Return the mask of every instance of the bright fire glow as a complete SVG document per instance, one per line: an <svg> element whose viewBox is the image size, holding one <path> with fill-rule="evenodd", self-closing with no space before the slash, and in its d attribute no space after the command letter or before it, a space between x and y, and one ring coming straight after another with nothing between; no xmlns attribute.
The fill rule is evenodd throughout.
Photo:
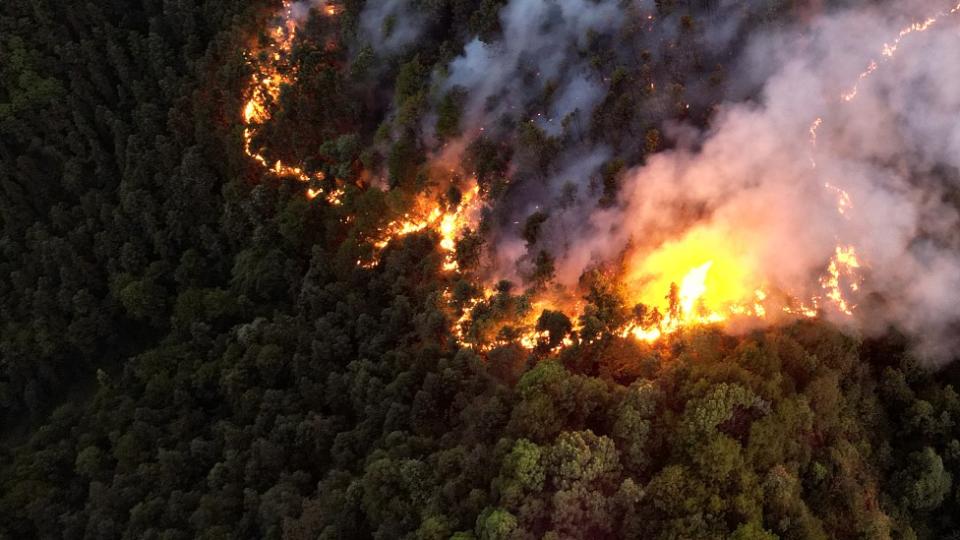
<svg viewBox="0 0 960 540"><path fill-rule="evenodd" d="M820 282L826 293L826 297L835 304L842 313L852 316L852 310L855 306L851 305L843 293L843 280L848 280L850 289L855 292L859 287L859 277L856 272L861 267L853 246L838 246L834 255L829 264L827 274L821 278Z"/></svg>
<svg viewBox="0 0 960 540"><path fill-rule="evenodd" d="M754 315L752 307L758 279L755 268L749 255L731 243L727 237L718 231L698 227L678 241L668 242L652 253L639 255L632 260L625 278L631 302L642 304L655 314L646 320L633 322L623 332L644 341L653 341L684 326L721 322L733 315Z"/></svg>
<svg viewBox="0 0 960 540"><path fill-rule="evenodd" d="M445 211L432 197L424 196L419 198L411 211L405 214L400 218L389 223L377 231L377 239L372 242L375 252L373 259L366 261L358 261L358 265L367 268L375 266L379 259L379 253L391 242L408 235L431 229L436 230L440 237L440 247L444 254L443 269L447 271L459 270L456 258L456 241L463 231L477 220L477 211L483 203L479 195L479 186L473 181L473 186L462 194L458 205Z"/></svg>
<svg viewBox="0 0 960 540"><path fill-rule="evenodd" d="M627 308L642 304L644 308L614 334L652 343L685 328L729 322L735 319L749 325L751 321L771 322L783 318L814 318L825 312L850 317L857 308L850 295L859 291L861 264L853 246L837 246L817 281L820 289L803 298L780 292L771 295L770 290L781 291L775 285L766 283L749 247L732 241L729 232L707 227L697 227L678 240L667 242L651 252L638 252L626 261L626 270L617 278L623 283ZM536 330L535 321L543 309L559 310L574 316L574 322L582 313L582 306L565 301L541 299L533 304L533 309L527 317L511 322L522 331L515 342L532 351L548 341L548 334ZM461 343L469 342L464 330L472 323L474 309L495 296L489 287L481 296L468 301L454 327L453 333ZM490 343L471 344L483 352L508 343L496 340ZM577 339L567 337L557 348L573 345Z"/></svg>
<svg viewBox="0 0 960 540"><path fill-rule="evenodd" d="M768 315L783 314L799 317L815 317L826 309L850 316L856 307L849 295L859 292L861 263L853 246L838 245L820 277L812 276L821 289L804 298L782 295L775 286L765 282L749 246L741 245L727 232L698 226L675 240L665 242L654 250L632 253L620 278L630 305L642 305L634 319L618 331L619 335L651 343L686 327L726 322L735 318L768 319ZM343 204L343 188L325 189L319 186L325 179L322 171L308 171L303 166L268 160L263 148L254 147L259 130L270 121L284 87L297 82L298 72L292 54L298 27L293 15L293 0L284 0L279 23L269 30L267 44L245 53L252 74L244 93L245 100L241 114L245 154L270 174L279 177L292 177L308 184L306 195L310 200L321 196L333 205ZM373 259L356 263L366 268L377 264L381 251L393 240L428 230L437 232L445 272L459 272L456 256L457 241L466 229L476 224L483 201L475 181L471 182L456 206L444 205L435 197L422 194L402 217L384 225L371 236ZM839 97L846 102L855 99L861 84L896 54L905 36L927 30L943 17L960 11L960 2L954 8L905 27L893 41L884 44L879 60L871 60L852 87ZM512 334L515 342L529 350L544 346L550 334L536 330L536 321L542 309L557 309L573 315L575 328L582 306L538 300L517 323L519 334ZM478 297L465 302L452 331L460 343L468 341L464 329L471 325L474 308L494 300L495 293L489 286ZM854 202L846 191L826 181L822 186L836 196L838 212L848 218ZM818 130L825 120L818 118L809 126L810 164L816 169L815 154ZM319 13L333 17L340 13L340 7L328 3L321 6ZM577 343L577 337L566 337L556 349ZM506 344L497 342L474 345L483 350ZM446 301L453 302L449 288L445 293Z"/></svg>
<svg viewBox="0 0 960 540"><path fill-rule="evenodd" d="M679 284L679 307L684 318L694 318L712 315L728 310L729 306L739 304L752 295L759 280L756 267L747 251L732 243L728 236L721 231L705 228L696 228L678 241L668 242L652 253L638 256L632 262L630 271L625 277L628 289L634 291L632 300L668 314L670 306L666 295L673 284Z"/></svg>
<svg viewBox="0 0 960 540"><path fill-rule="evenodd" d="M888 61L894 57L903 39L910 34L924 32L941 20L944 17L960 12L960 1L955 6L948 10L941 12L922 21L915 22L900 30L896 38L890 43L885 43L881 49L882 61ZM841 100L848 102L854 99L858 94L860 84L874 73L879 67L877 60L871 60L865 70L861 72L853 86L848 90L841 94Z"/></svg>
<svg viewBox="0 0 960 540"><path fill-rule="evenodd" d="M262 126L272 118L272 110L280 96L283 86L295 84L298 75L296 65L291 62L291 55L298 28L293 12L293 1L284 0L280 17L281 21L268 32L269 43L262 49L247 51L245 55L253 73L244 92L246 99L242 112L244 153L272 175L278 177L291 177L311 185L305 194L311 200L325 193L318 185L326 178L322 171L307 172L302 166L289 166L278 160L271 165L261 149L254 148L254 139ZM325 197L330 204L340 204L343 193L341 189L334 189ZM330 17L337 14L337 7L328 3L321 11Z"/></svg>
<svg viewBox="0 0 960 540"><path fill-rule="evenodd" d="M777 305L767 291L769 284L764 283L751 257L730 243L723 234L707 229L696 229L680 241L669 243L644 258L639 268L632 273L636 278L647 278L635 300L656 311L662 316L633 323L627 328L628 333L641 340L651 341L684 327L723 322L735 317L767 318L768 309ZM789 297L776 301L785 303L778 310L791 316L816 317L820 310L830 307L849 317L856 306L847 297L859 290L861 264L853 246L837 246L824 274L818 279L823 293L804 299ZM679 283L675 298L662 293L670 289Z"/></svg>
<svg viewBox="0 0 960 540"><path fill-rule="evenodd" d="M714 261L708 261L702 265L694 268L687 273L682 280L679 292L680 306L683 313L693 313L693 309L696 302L706 293L707 289L705 282L707 275Z"/></svg>

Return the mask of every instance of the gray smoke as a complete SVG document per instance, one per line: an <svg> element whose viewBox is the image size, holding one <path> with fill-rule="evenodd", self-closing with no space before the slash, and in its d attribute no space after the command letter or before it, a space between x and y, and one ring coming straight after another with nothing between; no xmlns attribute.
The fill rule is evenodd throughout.
<svg viewBox="0 0 960 540"><path fill-rule="evenodd" d="M380 55L388 55L402 52L407 47L411 46L420 35L424 28L426 21L422 10L418 10L415 2L408 0L375 0L366 2L360 17L359 31L361 39L372 46L375 52Z"/></svg>
<svg viewBox="0 0 960 540"><path fill-rule="evenodd" d="M605 85L589 67L582 55L590 33L607 34L616 33L623 19L622 12L615 0L595 2L588 0L512 0L499 12L503 36L494 43L485 43L478 37L466 44L463 54L452 60L440 85L444 91L459 88L468 91L464 115L467 125L474 130L507 115L515 115L526 111L531 99L541 96L549 84L555 89L548 109L538 111L536 122L550 134L559 134L564 117L579 112L587 117L605 93Z"/></svg>
<svg viewBox="0 0 960 540"><path fill-rule="evenodd" d="M883 9L851 11L818 18L806 31L756 37L743 65L746 76L771 73L757 102L726 104L718 113L710 130L695 141L652 156L646 165L629 172L615 208L595 210L581 217L575 252L559 261L558 280L571 285L592 264L617 258L629 243L639 247L639 258L668 238L705 228L721 231L759 267L763 277L782 289L806 296L819 293L817 279L838 244L854 246L865 264L865 289L857 293L867 331L882 330L892 323L917 337L921 353L936 361L948 358L959 344L955 327L960 318L960 224L957 210L960 155L960 39L957 16L945 17L925 32L906 36L893 58L885 59L879 51L913 20ZM853 85L872 58L880 67L859 86L857 98L847 104L839 97ZM824 187L828 183L848 192L853 206L843 214L837 211L838 193ZM921 20L945 8L931 1L912 16ZM809 126L817 117L822 117L816 148L811 148Z"/></svg>
<svg viewBox="0 0 960 540"><path fill-rule="evenodd" d="M321 11L329 4L328 0L301 0L292 3L290 7L291 16L298 26L307 21L313 11Z"/></svg>
<svg viewBox="0 0 960 540"><path fill-rule="evenodd" d="M937 362L948 358L960 340L956 327L960 315L960 219L957 212L960 175L960 38L957 15L944 16L927 31L906 36L891 59L880 53L904 27L955 7L932 0L911 0L823 14L815 7L797 11L793 28L761 34L751 30L771 15L767 2L714 1L694 15L705 30L684 35L684 12L659 12L650 0L510 0L499 13L502 35L494 41L471 40L445 70L434 75L435 100L454 89L464 93L463 138L435 151L447 160L482 132L509 143L518 154L524 150L515 139L517 122L528 120L563 142L563 154L545 176L532 175L513 160L509 192L495 201L500 219L491 232L490 275L518 280L536 252L544 248L556 257L556 282L573 288L589 268L623 259L636 262L668 241L709 231L721 234L766 284L803 298L823 295L819 280L838 245L855 247L862 263L863 288L846 293L858 307L856 319L827 314L868 333L884 331L892 324L918 338L918 352ZM687 39L737 68L729 75L728 101L715 110L706 131L680 123L660 126L673 148L653 155L623 176L617 200L601 207L597 174L614 152L591 142L582 129L607 92L608 82L591 63L586 50L595 37L615 38L617 61L630 66L643 51L697 65L695 54L676 45ZM367 6L360 26L381 51L400 48L416 39L422 25L408 1L390 0ZM541 210L550 215L536 244L528 247L518 233L526 216ZM689 103L711 103L716 90L693 78L685 96ZM879 68L858 85L858 96L849 103L841 99L873 59ZM848 194L853 207L838 211L840 189ZM809 130L815 118L822 118L814 148ZM433 143L433 116L425 121L425 141Z"/></svg>
<svg viewBox="0 0 960 540"><path fill-rule="evenodd" d="M512 167L513 181L509 195L497 201L497 214L501 221L491 234L491 242L497 246L490 254L493 259L491 273L499 278L521 281L531 257L518 233L524 219L535 211L560 206L546 234L559 245L569 244L574 238L566 233L577 232L573 224L567 225L563 217L585 212L582 208L574 212L573 208L591 200L586 184L610 156L608 149L584 143L583 134L589 126L593 111L606 94L608 83L600 70L591 65L588 51L592 37L616 35L621 29L626 3L609 0L511 0L500 10L499 17L502 32L496 40L485 42L478 37L467 42L462 53L451 61L444 71L433 74L438 97L454 90L465 95L461 121L465 142L481 134L492 135L494 139L510 141L518 154L524 151L514 139L517 122L531 122L548 136L563 140L565 156L546 177L531 178L529 172ZM436 117L428 116L424 124L425 137L430 142ZM452 142L447 147L464 148L464 142ZM565 194L567 200L561 205L557 203Z"/></svg>

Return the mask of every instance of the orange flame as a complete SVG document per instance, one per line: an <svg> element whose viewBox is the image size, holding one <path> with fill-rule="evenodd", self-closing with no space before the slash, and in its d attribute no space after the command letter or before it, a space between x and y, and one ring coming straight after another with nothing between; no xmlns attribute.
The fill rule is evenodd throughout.
<svg viewBox="0 0 960 540"><path fill-rule="evenodd" d="M941 12L922 21L915 22L900 30L896 38L890 43L885 43L881 49L882 61L888 61L894 57L903 39L910 34L925 32L945 17L960 12L960 1L953 8ZM869 77L880 67L876 60L871 59L866 69L859 75L857 80L851 88L841 94L841 99L846 102L853 100L858 94L860 84Z"/></svg>
<svg viewBox="0 0 960 540"><path fill-rule="evenodd" d="M849 194L844 190L827 182L823 186L830 191L836 194L837 200L837 212L847 217L847 212L853 208L853 205Z"/></svg>
<svg viewBox="0 0 960 540"><path fill-rule="evenodd" d="M314 186L326 179L323 171L307 172L303 167L285 165L279 159L271 166L261 150L253 148L253 141L262 126L273 118L271 108L279 98L283 87L294 84L297 79L297 67L289 62L298 28L293 12L293 1L284 0L280 17L282 22L270 30L269 35L270 41L260 55L248 50L245 54L247 61L253 72L244 94L247 98L242 111L244 152L250 158L256 162L267 172L276 177L292 177L302 182L315 184L307 189L306 195L311 200L324 193L324 189ZM337 189L328 194L326 200L331 204L339 204L344 191ZM337 14L337 7L332 4L327 4L323 12L331 16Z"/></svg>
<svg viewBox="0 0 960 540"><path fill-rule="evenodd" d="M690 326L720 323L736 317L764 319L775 312L796 316L813 317L829 305L849 317L856 307L846 294L858 292L860 262L853 246L837 246L819 282L823 294L805 299L790 298L786 305L777 304L751 256L717 231L699 229L631 261L624 276L631 301L647 306L653 316L627 323L617 334L650 343ZM273 176L291 177L310 184L305 193L310 200L322 196L331 204L341 204L345 192L340 188L327 191L317 186L325 177L321 171L306 171L304 166L284 164L280 159L270 164L262 149L254 148L254 140L262 126L270 121L284 86L297 82L298 72L290 58L298 29L292 13L293 0L283 0L282 22L268 33L269 41L262 51L248 52L246 56L253 73L244 94L246 98L241 115L244 126L244 153ZM372 242L375 256L369 261L358 260L357 264L364 267L376 266L381 251L393 240L429 229L437 231L445 271L457 272L456 249L458 238L476 219L476 211L483 203L475 180L454 208L444 208L436 201L422 196L408 213L378 230ZM535 329L534 320L549 302L534 303L532 319L521 321L524 330L517 339L520 346L531 350L545 343L549 334ZM894 56L902 40L910 33L926 31L943 16L960 10L960 2L953 9L907 27L881 51L884 62ZM464 328L471 324L474 308L494 297L494 292L488 288L478 297L468 301L454 325L453 334L461 343L466 341ZM881 66L872 60L852 88L840 96L843 101L851 101L856 97L860 84ZM845 191L827 182L824 187L837 195L837 211L845 215L854 205ZM816 147L818 130L824 120L817 118L809 128L811 149ZM328 16L338 15L339 7L327 3L321 11ZM567 337L557 348L576 344L576 338ZM477 345L483 351L504 343ZM452 294L447 289L445 296L449 302ZM816 167L812 150L811 163Z"/></svg>
<svg viewBox="0 0 960 540"><path fill-rule="evenodd" d="M850 304L843 294L841 279L845 278L850 280L850 289L855 292L859 287L859 278L855 271L861 267L853 246L837 246L835 253L828 266L827 274L821 278L820 282L826 293L826 297L833 302L840 311L847 315L852 315L852 311L856 306Z"/></svg>
<svg viewBox="0 0 960 540"><path fill-rule="evenodd" d="M393 241L408 235L434 228L440 237L440 247L444 254L443 269L447 271L458 271L458 264L456 260L456 250L457 240L461 233L476 220L475 213L483 203L479 195L479 186L474 182L472 187L462 194L460 202L455 208L445 211L440 207L439 203L426 196L420 197L413 211L404 214L402 218L391 222L379 229L377 234L378 238L372 244L375 250L373 259L366 261L358 261L358 266L367 268L375 266L379 259L379 252Z"/></svg>

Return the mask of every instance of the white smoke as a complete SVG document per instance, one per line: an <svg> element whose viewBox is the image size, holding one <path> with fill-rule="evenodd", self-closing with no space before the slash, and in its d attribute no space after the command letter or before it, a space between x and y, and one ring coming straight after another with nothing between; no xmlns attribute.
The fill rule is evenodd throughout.
<svg viewBox="0 0 960 540"><path fill-rule="evenodd" d="M360 17L359 31L362 40L371 45L376 53L383 55L395 54L414 44L423 31L426 24L426 19L421 10L410 0L371 0L366 3Z"/></svg>
<svg viewBox="0 0 960 540"><path fill-rule="evenodd" d="M960 39L958 15L945 17L926 31L906 36L892 59L879 53L911 21L879 10L859 10L821 17L803 32L757 37L744 65L748 76L772 72L757 102L724 105L698 143L653 155L645 166L630 171L614 208L596 210L582 220L575 251L559 263L558 280L571 285L590 264L615 258L630 243L652 246L698 226L722 231L759 265L768 281L799 294L815 292L818 276L838 244L855 246L866 267L866 291L878 293L885 303L863 316L871 318L870 331L893 323L919 338L921 352L935 359L947 358L959 341L953 329L960 316L960 222L956 208L960 154ZM859 85L857 98L847 104L841 98L873 58L880 67ZM849 192L853 207L842 214L837 209L837 194L823 186L827 183ZM815 148L811 148L809 126L818 117L823 118ZM945 9L931 1L913 16L922 18Z"/></svg>
<svg viewBox="0 0 960 540"><path fill-rule="evenodd" d="M459 87L468 91L464 117L469 126L479 127L504 115L512 115L526 111L530 100L542 94L549 84L557 88L549 110L539 111L538 124L550 133L558 134L563 118L577 111L588 116L604 94L604 85L581 57L590 32L608 34L616 32L623 19L621 10L615 0L512 0L499 12L503 36L494 43L485 43L478 37L466 44L463 54L450 63L441 88L448 90Z"/></svg>
<svg viewBox="0 0 960 540"><path fill-rule="evenodd" d="M696 46L739 51L744 41L750 42L727 86L731 100L717 109L706 132L684 125L662 126L674 148L649 157L643 166L626 171L616 203L600 208L597 172L613 156L608 148L592 147L574 121L562 127L566 116L586 123L606 92L607 82L591 64L586 50L594 36L620 36L619 62L646 51L682 56L681 12L661 14L650 1L582 0L510 0L499 14L502 35L490 43L474 38L433 82L438 96L456 89L464 92L464 140L453 143L459 148L482 130L509 140L517 120L532 120L548 134L564 137L564 149L547 178L514 178L508 195L497 200L497 212L505 222L493 228L493 275L515 279L537 250L548 249L556 258L556 282L574 287L585 269L620 258L628 246L640 254L695 230L720 231L768 284L804 298L823 294L818 280L838 245L853 245L863 263L864 287L853 300L860 304L862 328L869 333L895 325L919 338L919 351L933 359L946 359L960 340L952 329L960 317L960 220L956 207L960 160L960 40L958 14L945 16L927 30L906 35L892 59L880 53L907 25L954 8L932 0L915 0L821 15L802 12L796 28L753 36L750 27L765 17L766 2L716 2L698 14L695 23L707 26ZM398 50L416 40L424 24L408 1L368 2L361 21L362 31L382 50ZM551 215L532 251L518 235L524 218L536 210ZM841 100L873 59L879 68L859 83L854 101ZM852 207L838 212L839 189L849 194ZM820 117L816 148L811 145L810 126ZM687 92L693 102L702 90L694 80ZM424 138L431 142L433 116L427 120ZM568 186L574 187L573 201L560 202Z"/></svg>
<svg viewBox="0 0 960 540"><path fill-rule="evenodd" d="M302 0L291 3L290 7L290 14L294 22L299 26L306 22L309 18L312 12L317 11L322 11L329 4L328 0Z"/></svg>

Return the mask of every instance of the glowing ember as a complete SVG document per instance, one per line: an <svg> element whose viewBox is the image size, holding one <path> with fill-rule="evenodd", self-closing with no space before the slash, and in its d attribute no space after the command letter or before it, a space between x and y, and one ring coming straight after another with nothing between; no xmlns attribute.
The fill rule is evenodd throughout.
<svg viewBox="0 0 960 540"><path fill-rule="evenodd" d="M848 102L853 100L858 95L860 83L869 77L874 72L878 69L878 65L875 61L871 60L866 70L865 70L859 75L856 83L851 87L852 88L841 95L841 100Z"/></svg>
<svg viewBox="0 0 960 540"><path fill-rule="evenodd" d="M815 153L817 142L817 132L823 122L822 118L817 117L809 127L810 155L810 161L813 168L817 167Z"/></svg>
<svg viewBox="0 0 960 540"><path fill-rule="evenodd" d="M859 287L858 281L859 277L855 271L861 267L853 246L842 247L838 246L835 253L828 266L827 275L823 276L820 282L826 293L826 297L835 304L838 309L844 314L851 315L854 307L844 296L843 291L842 279L849 280L851 291L855 292Z"/></svg>
<svg viewBox="0 0 960 540"><path fill-rule="evenodd" d="M451 210L443 211L438 203L425 196L418 200L413 211L407 213L400 219L391 222L377 231L377 239L372 242L375 251L374 258L369 261L358 261L358 266L367 267L375 266L379 258L379 253L394 240L429 229L435 229L440 237L440 247L444 254L443 269L447 271L459 270L456 260L456 242L461 233L477 219L476 212L483 202L479 195L479 186L474 183L473 187L462 194L459 204Z"/></svg>
<svg viewBox="0 0 960 540"><path fill-rule="evenodd" d="M760 279L756 266L749 251L733 244L726 234L718 230L701 227L693 230L679 240L666 243L654 252L637 254L627 267L631 269L624 277L634 301L665 314L661 325L664 330L674 329L686 323L716 322L725 318L721 313L731 313L731 307L752 304L752 296ZM663 297L676 283L680 285L675 298Z"/></svg>
<svg viewBox="0 0 960 540"><path fill-rule="evenodd" d="M853 208L853 204L849 195L846 191L829 183L825 183L823 187L836 194L837 200L837 211L842 215L847 216L847 212Z"/></svg>
<svg viewBox="0 0 960 540"><path fill-rule="evenodd" d="M684 277L681 283L679 294L681 313L686 314L693 313L693 309L695 304L704 294L708 290L705 283L707 274L714 262L708 261L702 265L694 268L688 273Z"/></svg>
<svg viewBox="0 0 960 540"><path fill-rule="evenodd" d="M302 182L314 184L306 192L307 197L311 200L323 194L325 190L315 186L326 178L322 171L306 172L303 167L285 165L279 160L270 165L262 150L253 148L253 141L262 125L270 121L272 117L271 108L279 98L283 87L294 84L297 79L297 67L290 60L294 41L298 30L293 11L293 1L284 0L280 16L281 24L273 27L269 33L269 42L262 51L248 51L245 56L253 72L249 84L243 94L248 97L242 112L242 119L245 126L243 134L245 154L257 163L270 174L277 177L292 177ZM334 190L325 198L332 204L339 204L343 194L342 190ZM337 7L329 3L322 11L328 15L336 15Z"/></svg>
<svg viewBox="0 0 960 540"><path fill-rule="evenodd" d="M949 10L941 12L922 21L915 22L901 30L896 38L890 43L885 43L881 51L883 57L883 61L888 61L894 57L903 39L910 34L923 32L927 30L938 22L944 17L960 12L960 1L954 7ZM865 70L859 75L857 80L853 86L847 91L841 94L841 99L847 102L851 101L857 96L860 84L879 68L879 66L876 60L871 60Z"/></svg>

